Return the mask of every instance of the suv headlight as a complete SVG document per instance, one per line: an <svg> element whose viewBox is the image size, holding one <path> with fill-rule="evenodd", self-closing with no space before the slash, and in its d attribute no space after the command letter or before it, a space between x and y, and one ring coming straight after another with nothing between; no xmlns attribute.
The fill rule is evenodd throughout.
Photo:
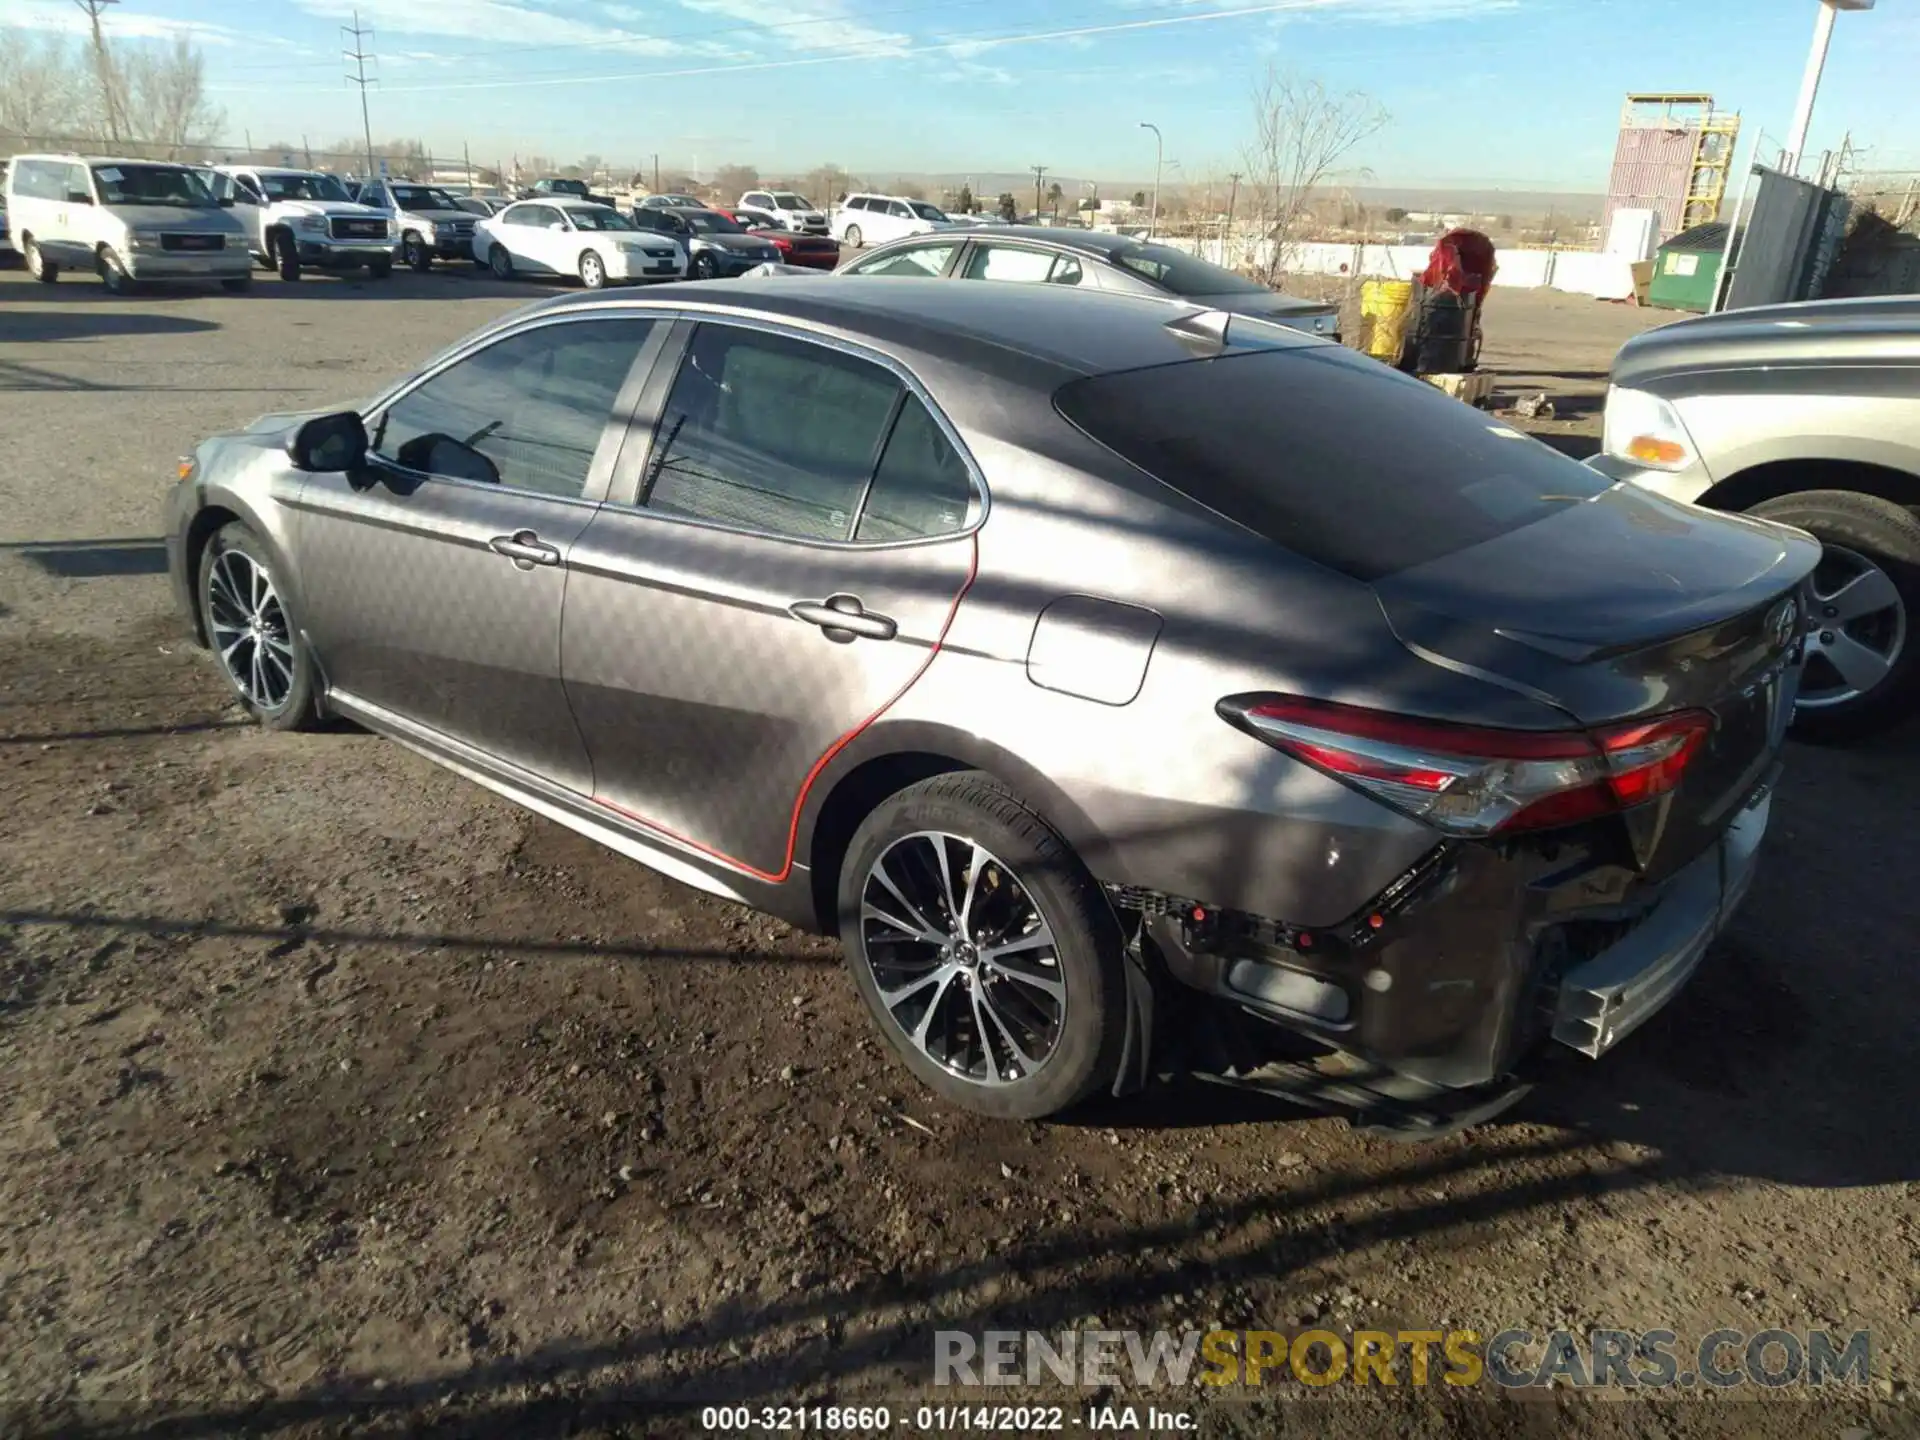
<svg viewBox="0 0 1920 1440"><path fill-rule="evenodd" d="M1697 459L1695 448L1674 407L1666 401L1647 392L1610 385L1605 406L1602 449L1607 455L1653 469L1672 471L1683 470Z"/></svg>
<svg viewBox="0 0 1920 1440"><path fill-rule="evenodd" d="M298 231L310 233L325 233L327 223L324 216L316 215L299 215L294 217L291 222L292 228Z"/></svg>
<svg viewBox="0 0 1920 1440"><path fill-rule="evenodd" d="M134 230L129 233L129 249L136 251L157 250L162 248L161 232L157 230Z"/></svg>

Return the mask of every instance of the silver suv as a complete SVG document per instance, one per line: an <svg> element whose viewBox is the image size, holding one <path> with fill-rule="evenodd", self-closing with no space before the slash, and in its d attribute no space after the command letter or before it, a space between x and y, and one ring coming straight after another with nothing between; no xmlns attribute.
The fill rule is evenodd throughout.
<svg viewBox="0 0 1920 1440"><path fill-rule="evenodd" d="M1846 739L1873 733L1912 715L1920 690L1920 447L1920 297L1894 297L1761 307L1680 321L1629 340L1614 362L1605 415L1603 451L1588 463L1608 476L1712 509L1750 513L1810 531L1824 546L1808 619L1807 662L1796 717L1795 732L1809 739Z"/></svg>

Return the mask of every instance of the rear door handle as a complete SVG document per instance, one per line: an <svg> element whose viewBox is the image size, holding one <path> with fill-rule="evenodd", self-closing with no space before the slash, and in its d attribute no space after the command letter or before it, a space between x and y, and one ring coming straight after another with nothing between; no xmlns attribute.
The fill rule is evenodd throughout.
<svg viewBox="0 0 1920 1440"><path fill-rule="evenodd" d="M789 612L800 620L818 626L829 639L837 643L851 643L856 637L890 641L897 636L897 624L891 617L866 611L857 596L841 593L830 596L824 601L796 601L789 606Z"/></svg>
<svg viewBox="0 0 1920 1440"><path fill-rule="evenodd" d="M492 551L512 560L520 569L529 569L536 565L556 566L560 560L559 550L540 541L536 533L530 530L521 530L511 535L495 536L487 543Z"/></svg>

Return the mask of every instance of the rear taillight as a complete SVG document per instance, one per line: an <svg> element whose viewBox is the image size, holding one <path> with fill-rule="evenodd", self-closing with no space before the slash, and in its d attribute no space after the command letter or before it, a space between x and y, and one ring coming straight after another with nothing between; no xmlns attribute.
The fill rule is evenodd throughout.
<svg viewBox="0 0 1920 1440"><path fill-rule="evenodd" d="M1222 701L1221 715L1279 749L1416 818L1454 835L1478 835L1559 827L1628 809L1672 792L1714 723L1706 712L1689 711L1587 731L1515 731L1412 718L1357 707L1293 697L1259 696Z"/></svg>

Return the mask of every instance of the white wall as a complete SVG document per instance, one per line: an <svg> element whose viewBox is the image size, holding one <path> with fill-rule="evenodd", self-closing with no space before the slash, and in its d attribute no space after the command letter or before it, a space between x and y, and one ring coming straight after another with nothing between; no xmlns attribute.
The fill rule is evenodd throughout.
<svg viewBox="0 0 1920 1440"><path fill-rule="evenodd" d="M1596 252L1515 247L1498 249L1495 285L1522 288L1546 287L1613 300L1631 299L1633 289L1630 257ZM1433 247L1417 246L1310 243L1301 245L1290 269L1295 273L1409 279L1425 270ZM1218 262L1222 259L1220 242L1158 236L1165 243ZM1252 256L1256 247L1243 242L1231 246L1225 262L1236 266Z"/></svg>

